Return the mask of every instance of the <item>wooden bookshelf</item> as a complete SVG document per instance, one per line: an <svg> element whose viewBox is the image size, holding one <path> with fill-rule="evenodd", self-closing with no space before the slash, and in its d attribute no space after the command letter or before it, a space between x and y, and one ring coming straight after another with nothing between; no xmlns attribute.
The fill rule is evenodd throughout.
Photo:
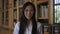
<svg viewBox="0 0 60 34"><path fill-rule="evenodd" d="M18 8L22 8L23 6L24 5L20 5L19 7L18 5Z"/></svg>
<svg viewBox="0 0 60 34"><path fill-rule="evenodd" d="M48 7L49 4L48 3L50 2L47 2L47 1L43 2L41 1L42 3L37 4L37 18L40 23L40 20L43 20L45 24L47 22L47 23L50 23L48 22L49 21L49 16L48 15L49 15L49 12L48 9L50 8ZM46 19L47 19L47 20ZM46 21L45 20L46 20ZM42 21L41 22L42 22Z"/></svg>
<svg viewBox="0 0 60 34"><path fill-rule="evenodd" d="M46 23L42 23L42 33L45 34L51 34L51 32L52 34L51 25Z"/></svg>
<svg viewBox="0 0 60 34"><path fill-rule="evenodd" d="M50 34L48 32L44 32L46 34Z"/></svg>
<svg viewBox="0 0 60 34"><path fill-rule="evenodd" d="M1 26L4 28L8 28L9 30L9 26L3 25Z"/></svg>
<svg viewBox="0 0 60 34"><path fill-rule="evenodd" d="M0 27L2 24L2 12L0 10Z"/></svg>
<svg viewBox="0 0 60 34"><path fill-rule="evenodd" d="M4 4L5 6L4 7L2 6L2 11L0 11L0 14L1 14L1 19L0 22L1 22L1 26L6 25L4 27L6 27L6 28L10 26L8 26L9 24L8 24L8 21L9 19L8 19L8 3L6 1L4 1L5 3ZM7 6L6 6L7 3ZM7 27L6 26L7 26Z"/></svg>
<svg viewBox="0 0 60 34"><path fill-rule="evenodd" d="M53 24L52 27L52 34L60 34L60 24Z"/></svg>
<svg viewBox="0 0 60 34"><path fill-rule="evenodd" d="M15 9L17 9L17 7L12 8Z"/></svg>
<svg viewBox="0 0 60 34"><path fill-rule="evenodd" d="M6 20L5 25L9 25L9 20L8 11L6 11L6 18L5 22Z"/></svg>
<svg viewBox="0 0 60 34"><path fill-rule="evenodd" d="M44 3L44 2L48 2L48 0L37 0L37 4Z"/></svg>
<svg viewBox="0 0 60 34"><path fill-rule="evenodd" d="M46 17L40 17L37 19L48 19L48 17L44 18Z"/></svg>
<svg viewBox="0 0 60 34"><path fill-rule="evenodd" d="M14 0L13 5L14 3L14 7L16 7L18 2L16 1L18 0Z"/></svg>
<svg viewBox="0 0 60 34"><path fill-rule="evenodd" d="M13 12L13 18L16 19L17 19L17 9L14 9Z"/></svg>

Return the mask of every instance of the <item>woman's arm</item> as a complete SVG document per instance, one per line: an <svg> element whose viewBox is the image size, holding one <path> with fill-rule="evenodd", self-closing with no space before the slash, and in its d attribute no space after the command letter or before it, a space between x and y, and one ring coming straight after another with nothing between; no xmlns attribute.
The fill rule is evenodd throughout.
<svg viewBox="0 0 60 34"><path fill-rule="evenodd" d="M19 34L19 23L20 22L16 23L13 33L14 34Z"/></svg>

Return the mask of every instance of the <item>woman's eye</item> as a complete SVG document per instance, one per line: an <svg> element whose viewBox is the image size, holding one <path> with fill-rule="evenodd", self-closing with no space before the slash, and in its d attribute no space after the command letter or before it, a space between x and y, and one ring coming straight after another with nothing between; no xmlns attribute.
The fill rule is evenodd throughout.
<svg viewBox="0 0 60 34"><path fill-rule="evenodd" d="M27 12L28 12L28 10L24 10Z"/></svg>
<svg viewBox="0 0 60 34"><path fill-rule="evenodd" d="M32 12L33 12L33 10L29 10Z"/></svg>
<svg viewBox="0 0 60 34"><path fill-rule="evenodd" d="M29 11L29 12L33 12L33 10L30 10L27 9L24 11L28 12Z"/></svg>
<svg viewBox="0 0 60 34"><path fill-rule="evenodd" d="M27 9L26 11L28 11Z"/></svg>

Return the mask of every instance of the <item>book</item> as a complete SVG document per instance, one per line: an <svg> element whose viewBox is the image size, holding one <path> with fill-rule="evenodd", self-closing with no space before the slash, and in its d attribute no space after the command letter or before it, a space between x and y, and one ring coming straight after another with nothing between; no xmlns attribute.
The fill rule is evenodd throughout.
<svg viewBox="0 0 60 34"><path fill-rule="evenodd" d="M48 6L43 4L41 6L41 4L37 6L38 16L38 17L47 18L48 18Z"/></svg>

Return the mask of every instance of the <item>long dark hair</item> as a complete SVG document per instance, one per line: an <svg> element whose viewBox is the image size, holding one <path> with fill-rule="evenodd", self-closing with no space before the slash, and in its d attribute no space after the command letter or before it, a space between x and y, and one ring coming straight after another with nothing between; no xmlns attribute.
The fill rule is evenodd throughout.
<svg viewBox="0 0 60 34"><path fill-rule="evenodd" d="M36 34L37 32L37 25L35 17L35 8L34 4L30 3L32 2L28 2L26 3L25 3L22 9L22 14L20 22L19 30L19 34L24 34L24 33L26 29L27 23L28 23L26 18L24 14L24 11L27 6L31 5L33 7L34 13L31 19L32 19L32 33L30 34Z"/></svg>

